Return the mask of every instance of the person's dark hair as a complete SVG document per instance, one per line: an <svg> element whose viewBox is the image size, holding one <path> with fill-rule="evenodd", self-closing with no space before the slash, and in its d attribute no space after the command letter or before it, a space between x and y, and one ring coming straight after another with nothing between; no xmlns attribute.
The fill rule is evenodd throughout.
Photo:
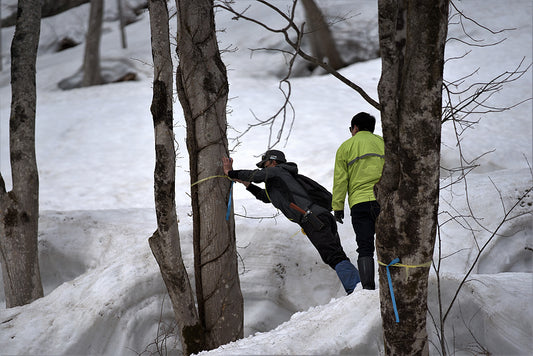
<svg viewBox="0 0 533 356"><path fill-rule="evenodd" d="M351 121L351 126L352 130L356 125L358 129L360 131L369 131L373 133L374 132L376 119L371 115L365 112L360 112L353 117Z"/></svg>

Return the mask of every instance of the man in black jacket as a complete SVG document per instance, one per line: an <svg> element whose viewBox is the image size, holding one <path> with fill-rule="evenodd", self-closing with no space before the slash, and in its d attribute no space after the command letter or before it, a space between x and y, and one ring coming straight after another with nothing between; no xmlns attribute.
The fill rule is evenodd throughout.
<svg viewBox="0 0 533 356"><path fill-rule="evenodd" d="M250 170L233 170L231 158L223 157L224 173L234 180L244 184L251 193L258 199L266 203L271 203L278 209L290 220L300 225L307 236L319 253L323 261L335 270L347 294L351 294L360 281L359 274L357 270L347 257L343 250L337 230L335 218L328 210L312 202L304 188L297 181L294 175L298 173L297 164L286 161L284 153L277 150L269 150L262 156L262 160L257 165L260 169ZM265 190L251 183L265 182Z"/></svg>

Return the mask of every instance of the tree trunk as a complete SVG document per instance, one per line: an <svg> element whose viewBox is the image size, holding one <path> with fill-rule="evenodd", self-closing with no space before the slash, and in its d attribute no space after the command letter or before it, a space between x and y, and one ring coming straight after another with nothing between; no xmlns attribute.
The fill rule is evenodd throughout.
<svg viewBox="0 0 533 356"><path fill-rule="evenodd" d="M157 229L149 240L150 247L159 265L162 276L170 296L179 330L183 354L188 355L202 351L205 347L204 333L199 320L193 293L182 258L175 200L175 155L173 125L173 68L170 47L167 4L165 0L150 0L149 8L152 43L152 52L154 64L153 98L151 109L153 117L155 140L156 164L154 174L154 191L157 222Z"/></svg>
<svg viewBox="0 0 533 356"><path fill-rule="evenodd" d="M12 191L7 192L3 178L0 174L0 256L7 307L25 305L44 295L40 275L38 256L39 181L35 151L36 73L36 61L40 30L40 0L18 0L18 16L11 48L11 74L12 96L10 120L10 158L13 187Z"/></svg>
<svg viewBox="0 0 533 356"><path fill-rule="evenodd" d="M221 158L228 155L226 132L226 109L228 90L226 69L220 57L215 30L213 0L177 0L178 30L177 53L180 61L176 76L178 96L182 106L187 126L187 146L190 158L191 183L195 183L205 178L212 178L223 173ZM207 347L214 348L243 337L243 300L239 281L233 216L226 220L226 208L229 197L230 183L228 179L217 178L205 180L191 187L196 290L200 319L206 331Z"/></svg>
<svg viewBox="0 0 533 356"><path fill-rule="evenodd" d="M118 13L119 19L119 27L121 35L121 44L123 49L127 48L127 43L125 29L126 23L123 12L123 7L122 0L117 0Z"/></svg>
<svg viewBox="0 0 533 356"><path fill-rule="evenodd" d="M380 100L386 158L382 179L378 185L378 200L382 208L377 225L376 243L378 260L386 265L398 257L403 265L418 266L431 261L436 235L439 194L439 173L441 130L442 90L445 40L446 40L449 0L379 0L379 25L382 62L382 74L378 89ZM393 290L400 322L395 321L395 315L385 267L381 265L379 274L381 309L386 353L390 355L427 355L429 350L426 331L427 293L429 266L409 269L408 278L406 268L390 267Z"/></svg>
<svg viewBox="0 0 533 356"><path fill-rule="evenodd" d="M332 35L328 25L320 9L313 0L301 0L306 14L306 24L305 31L307 36L310 36L312 53L314 57L321 61L326 61L333 69L337 70L345 66L345 64L340 55L337 49Z"/></svg>
<svg viewBox="0 0 533 356"><path fill-rule="evenodd" d="M154 124L156 163L154 174L154 191L157 220L157 230L149 240L150 247L157 261L170 297L179 328L183 354L188 355L202 351L205 347L204 342L204 336L196 308L192 288L182 259L175 199L175 181L176 153L174 149L174 140L172 106L172 58L170 52L170 46L167 5L165 0L150 0L149 4L150 20L150 27L152 35L152 54L154 62L154 81L153 88L154 94L151 108Z"/></svg>
<svg viewBox="0 0 533 356"><path fill-rule="evenodd" d="M2 42L1 29L0 32L0 72L3 71L3 55L2 46ZM2 4L1 0L0 1L0 30L2 27Z"/></svg>
<svg viewBox="0 0 533 356"><path fill-rule="evenodd" d="M102 84L103 82L101 75L100 60L100 44L103 16L103 0L91 0L91 4L89 21L89 25L86 37L86 44L84 57L82 87Z"/></svg>

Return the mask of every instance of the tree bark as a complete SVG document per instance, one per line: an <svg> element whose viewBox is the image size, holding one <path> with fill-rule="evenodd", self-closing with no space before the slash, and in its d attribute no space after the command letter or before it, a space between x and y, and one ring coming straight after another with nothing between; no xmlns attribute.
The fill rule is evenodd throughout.
<svg viewBox="0 0 533 356"><path fill-rule="evenodd" d="M86 43L83 66L83 74L82 85L83 87L102 84L103 80L101 75L100 60L100 44L103 16L103 0L91 0L91 4L88 31L86 37Z"/></svg>
<svg viewBox="0 0 533 356"><path fill-rule="evenodd" d="M7 307L25 305L43 296L43 291L39 269L38 252L39 179L35 151L36 71L36 61L40 30L40 0L18 0L17 22L11 48L11 76L12 96L10 120L10 158L13 186L12 191L7 192L3 178L0 174L0 256Z"/></svg>
<svg viewBox="0 0 533 356"><path fill-rule="evenodd" d="M150 23L152 38L152 53L154 65L153 99L151 109L153 117L155 141L156 164L154 174L154 191L157 222L157 229L149 240L150 247L159 265L162 276L170 296L179 331L183 354L188 355L202 351L205 347L204 333L198 317L191 285L182 258L175 199L175 154L173 124L173 68L170 47L168 10L165 0L150 0L149 5Z"/></svg>
<svg viewBox="0 0 533 356"><path fill-rule="evenodd" d="M310 36L312 53L314 57L321 61L326 61L333 69L337 70L346 66L338 51L334 40L328 25L320 9L313 0L301 0L306 14L306 35Z"/></svg>
<svg viewBox="0 0 533 356"><path fill-rule="evenodd" d="M396 258L400 258L402 264L416 266L432 261L436 233L439 196L439 178L443 69L449 0L379 0L379 25L382 62L382 74L378 88L380 100L386 160L381 181L377 186L377 196L382 209L377 223L376 246L379 261L387 265ZM385 266L381 266L379 275L381 308L386 353L390 355L427 355L429 351L426 327L427 293L429 266L409 269L408 277L404 268L390 267L393 288L400 322L396 322Z"/></svg>
<svg viewBox="0 0 533 356"><path fill-rule="evenodd" d="M205 178L210 178L191 186L196 290L200 319L205 329L208 348L214 348L243 337L243 301L239 280L233 214L227 221L225 218L230 186L229 180L220 178L209 179L223 174L221 158L228 155L226 132L226 109L228 90L226 69L220 57L216 36L213 7L213 0L177 0L178 30L177 53L180 61L176 76L178 96L182 106L187 127L187 146L189 154L191 183L195 183Z"/></svg>
<svg viewBox="0 0 533 356"><path fill-rule="evenodd" d="M121 44L123 49L127 48L127 42L125 30L126 23L123 12L123 7L122 0L117 0L117 4L119 20L119 27L121 35Z"/></svg>
<svg viewBox="0 0 533 356"><path fill-rule="evenodd" d="M3 71L3 55L2 46L2 42L1 29L0 32L0 72ZM1 0L0 1L0 30L2 27L2 23L3 25L2 18L2 4Z"/></svg>
<svg viewBox="0 0 533 356"><path fill-rule="evenodd" d="M124 17L124 12L122 6L122 0L117 0L118 16L120 32L120 43L122 44L122 48L128 48L128 42L126 39L126 20Z"/></svg>

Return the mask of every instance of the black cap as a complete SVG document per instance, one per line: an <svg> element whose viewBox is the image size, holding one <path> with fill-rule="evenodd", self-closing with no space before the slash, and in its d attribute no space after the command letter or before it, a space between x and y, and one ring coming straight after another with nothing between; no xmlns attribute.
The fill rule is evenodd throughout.
<svg viewBox="0 0 533 356"><path fill-rule="evenodd" d="M278 162L279 163L285 163L286 161L284 153L278 150L268 150L262 155L261 160L261 161L256 164L258 168L263 168L263 166L266 162L270 160L274 160Z"/></svg>

